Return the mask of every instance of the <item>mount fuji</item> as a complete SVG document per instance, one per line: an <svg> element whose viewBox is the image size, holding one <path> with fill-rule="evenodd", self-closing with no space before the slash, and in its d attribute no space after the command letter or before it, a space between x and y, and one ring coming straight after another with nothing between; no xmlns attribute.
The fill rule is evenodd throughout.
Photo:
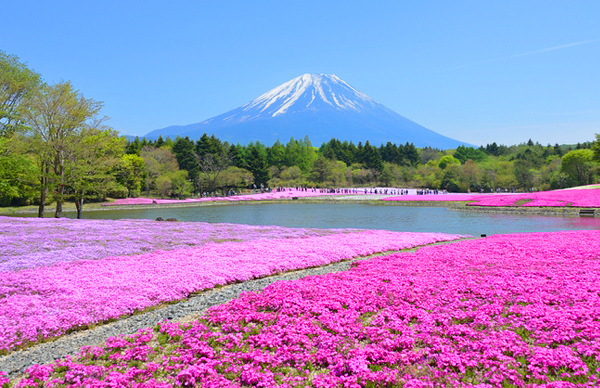
<svg viewBox="0 0 600 388"><path fill-rule="evenodd" d="M150 132L145 137L152 140L161 136L165 137L187 136L194 140L206 133L228 142L245 144L251 141L259 141L269 146L278 139L285 144L291 137L299 139L307 135L313 144L317 146L334 138L344 141L363 142L367 141L376 146L390 142L398 144L409 142L418 147L429 146L442 149L447 149L468 144L436 133L400 115L357 90L335 75L313 74L304 74L281 85L242 106L199 123L181 126L172 126Z"/></svg>

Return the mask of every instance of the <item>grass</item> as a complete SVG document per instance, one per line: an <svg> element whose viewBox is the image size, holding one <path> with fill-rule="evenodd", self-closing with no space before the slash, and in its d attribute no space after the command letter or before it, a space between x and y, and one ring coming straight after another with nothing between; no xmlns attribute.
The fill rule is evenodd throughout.
<svg viewBox="0 0 600 388"><path fill-rule="evenodd" d="M37 214L39 207L38 205L26 205L28 206L0 207L0 215L7 215L24 214L35 213ZM83 212L97 210L103 210L101 203L97 202L92 202L90 203L84 203ZM63 212L76 212L76 208L74 202L64 202L63 205ZM48 216L53 215L55 209L55 205L47 205L45 208L45 215Z"/></svg>

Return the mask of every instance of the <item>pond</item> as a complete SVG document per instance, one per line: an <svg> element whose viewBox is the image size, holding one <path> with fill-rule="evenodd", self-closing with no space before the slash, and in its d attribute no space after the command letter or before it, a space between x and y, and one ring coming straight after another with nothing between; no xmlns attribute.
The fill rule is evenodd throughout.
<svg viewBox="0 0 600 388"><path fill-rule="evenodd" d="M107 219L138 218L136 219L175 218L181 221L262 225L275 225L289 227L328 228L357 228L420 232L440 232L476 235L527 232L542 232L563 230L600 229L600 217L568 217L533 215L515 215L484 213L474 213L438 207L376 205L370 204L333 204L297 203L271 204L246 204L126 210L84 211L84 218ZM62 213L68 217L75 217L74 213Z"/></svg>

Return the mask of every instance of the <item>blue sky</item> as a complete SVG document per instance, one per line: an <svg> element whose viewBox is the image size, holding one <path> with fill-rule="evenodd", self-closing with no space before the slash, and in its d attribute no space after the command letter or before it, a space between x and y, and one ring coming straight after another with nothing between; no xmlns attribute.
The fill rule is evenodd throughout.
<svg viewBox="0 0 600 388"><path fill-rule="evenodd" d="M365 94L406 117L441 134L476 145L491 143L515 144L532 139L543 144L572 143L593 140L600 127L600 1L400 1L149 1L27 1L3 1L0 28L0 50L17 56L50 83L69 80L87 97L105 102L104 114L111 116L110 125L123 133L140 135L168 125L197 123L243 104L303 73L335 74Z"/></svg>

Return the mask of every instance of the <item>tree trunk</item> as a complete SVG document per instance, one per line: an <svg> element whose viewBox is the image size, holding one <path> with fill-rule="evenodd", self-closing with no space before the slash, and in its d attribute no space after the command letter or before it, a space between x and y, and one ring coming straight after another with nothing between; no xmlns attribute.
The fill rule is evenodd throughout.
<svg viewBox="0 0 600 388"><path fill-rule="evenodd" d="M45 207L45 200L46 202L48 188L47 183L43 182L44 180L47 181L47 177L46 179L42 179L42 187L41 185L40 194L40 201L38 211L38 215L39 219L44 217Z"/></svg>
<svg viewBox="0 0 600 388"><path fill-rule="evenodd" d="M75 200L75 204L77 212L77 219L81 219L82 217L82 209L84 200L82 196L81 198L76 198Z"/></svg>
<svg viewBox="0 0 600 388"><path fill-rule="evenodd" d="M62 211L62 207L64 199L64 167L62 159L60 159L57 164L59 168L55 171L60 179L60 183L58 188L56 202L56 208L54 218L60 218Z"/></svg>
<svg viewBox="0 0 600 388"><path fill-rule="evenodd" d="M45 203L47 198L48 186L48 167L45 163L42 164L40 181L40 201L38 211L38 217L43 219L45 210Z"/></svg>
<svg viewBox="0 0 600 388"><path fill-rule="evenodd" d="M62 213L62 204L63 204L62 200L62 196L64 192L64 187L62 186L60 186L58 192L58 196L56 200L56 206L55 213L54 217L59 219Z"/></svg>

